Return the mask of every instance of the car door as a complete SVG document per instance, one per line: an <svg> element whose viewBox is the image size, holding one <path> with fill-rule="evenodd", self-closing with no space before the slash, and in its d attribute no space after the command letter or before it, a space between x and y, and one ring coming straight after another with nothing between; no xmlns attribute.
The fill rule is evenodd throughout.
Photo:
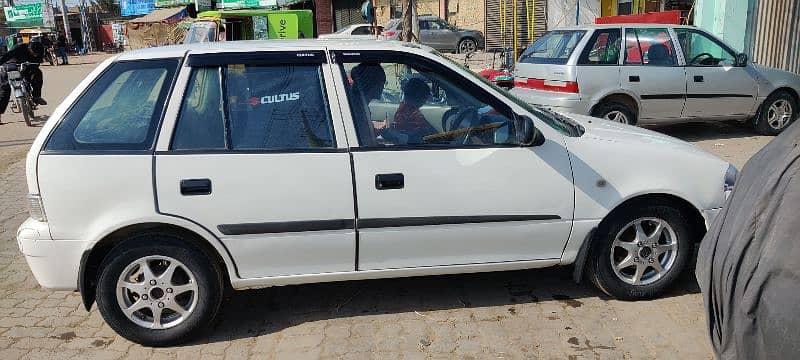
<svg viewBox="0 0 800 360"><path fill-rule="evenodd" d="M358 145L351 146L358 212L358 269L365 270L508 262L560 258L571 228L574 198L571 170L562 135L551 129L542 130L548 138L544 145L536 147L519 147L514 131L515 116L500 97L448 66L424 56L390 51L342 51L335 54L339 67L338 90L348 101L340 104L344 110L349 108L353 123L347 138L358 139ZM369 105L381 93L383 86L401 88L402 101L390 124L372 121ZM418 108L432 93L423 78L429 81L446 93L447 105L453 109L436 118L422 113Z"/></svg>
<svg viewBox="0 0 800 360"><path fill-rule="evenodd" d="M754 114L757 92L757 84L755 76L744 67L735 66L736 53L714 37L698 29L675 28L685 59L687 96L684 117L689 118L743 118Z"/></svg>
<svg viewBox="0 0 800 360"><path fill-rule="evenodd" d="M355 241L353 192L349 158L338 112L330 109L327 99L333 98L325 84L331 81L324 48L299 51L253 51L245 53L190 53L180 73L186 84L175 92L184 100L169 111L155 158L155 181L159 212L188 219L204 227L220 239L235 261L238 275L243 278L260 278L272 276L349 271L355 270Z"/></svg>
<svg viewBox="0 0 800 360"><path fill-rule="evenodd" d="M683 110L686 86L684 68L680 66L673 41L669 31L666 27L625 27L624 32L625 44L623 65L620 70L620 81L621 87L639 98L640 106L638 118L641 123L656 123L670 119L680 118Z"/></svg>
<svg viewBox="0 0 800 360"><path fill-rule="evenodd" d="M439 49L441 45L438 38L436 37L436 33L432 26L433 20L420 20L419 25L420 43L435 48Z"/></svg>

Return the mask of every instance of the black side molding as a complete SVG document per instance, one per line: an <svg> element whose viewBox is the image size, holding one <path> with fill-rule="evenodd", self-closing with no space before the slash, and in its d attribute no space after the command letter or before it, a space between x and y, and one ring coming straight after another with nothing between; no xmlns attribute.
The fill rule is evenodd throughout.
<svg viewBox="0 0 800 360"><path fill-rule="evenodd" d="M373 219L359 219L358 225L359 229L372 228L395 227L438 225L446 225L476 223L505 222L526 221L558 220L562 217L555 215L488 215L484 216L448 216L426 217L377 218Z"/></svg>
<svg viewBox="0 0 800 360"><path fill-rule="evenodd" d="M236 235L259 234L316 231L355 229L355 219L332 219L330 220L295 221L285 222L251 223L235 224L225 224L216 226L223 235Z"/></svg>

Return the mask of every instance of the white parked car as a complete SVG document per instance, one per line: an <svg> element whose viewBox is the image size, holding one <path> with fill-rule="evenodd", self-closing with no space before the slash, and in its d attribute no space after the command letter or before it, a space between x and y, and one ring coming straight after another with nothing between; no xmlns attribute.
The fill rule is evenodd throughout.
<svg viewBox="0 0 800 360"><path fill-rule="evenodd" d="M372 40L376 40L376 35L382 37L383 27L381 26L374 26L370 24L354 24L342 28L335 32L330 34L324 34L319 36L319 39L351 39ZM377 28L377 31L373 31L373 28Z"/></svg>
<svg viewBox="0 0 800 360"><path fill-rule="evenodd" d="M577 115L569 117L530 107L429 48L386 41L352 42L302 40L210 43L152 48L123 53L100 64L58 107L35 140L26 160L30 218L18 228L18 244L38 282L45 288L80 291L87 310L95 301L108 324L122 336L145 345L164 345L184 341L208 326L218 313L224 288L242 289L319 282L522 269L575 264L575 279L587 276L605 292L621 299L642 299L659 295L684 269L694 246L734 185L735 167L682 141L644 129Z"/></svg>
<svg viewBox="0 0 800 360"><path fill-rule="evenodd" d="M691 121L748 120L760 134L777 135L800 115L800 75L755 64L712 35L697 27L656 24L618 24L571 27L550 31L528 48L521 56L515 68L515 87L512 91L527 102L564 112L590 115L628 124L652 125Z"/></svg>

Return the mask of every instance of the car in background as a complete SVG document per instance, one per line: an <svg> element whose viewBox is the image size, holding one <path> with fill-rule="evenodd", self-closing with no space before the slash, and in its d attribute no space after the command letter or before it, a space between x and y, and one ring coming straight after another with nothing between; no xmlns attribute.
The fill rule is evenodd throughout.
<svg viewBox="0 0 800 360"><path fill-rule="evenodd" d="M714 36L697 27L659 24L604 24L564 28L548 32L522 54L515 67L515 94L529 103L568 113L586 114L627 124L646 125L696 121L737 120L750 122L757 132L766 135L776 135L796 120L799 111L800 75L755 64L749 61L746 54L736 52L733 48Z"/></svg>
<svg viewBox="0 0 800 360"><path fill-rule="evenodd" d="M376 39L376 32L373 31L373 25L369 24L354 24L345 27L331 34L326 34L318 36L321 39ZM381 26L376 26L377 30L377 34L381 34L384 28Z"/></svg>
<svg viewBox="0 0 800 360"><path fill-rule="evenodd" d="M453 52L466 54L471 53L484 48L485 43L485 39L482 33L476 30L462 29L456 27L450 24L438 17L430 15L424 15L418 17L420 33L420 43L441 51ZM399 40L403 30L401 19L392 19L386 26L383 34L386 39L393 40Z"/></svg>

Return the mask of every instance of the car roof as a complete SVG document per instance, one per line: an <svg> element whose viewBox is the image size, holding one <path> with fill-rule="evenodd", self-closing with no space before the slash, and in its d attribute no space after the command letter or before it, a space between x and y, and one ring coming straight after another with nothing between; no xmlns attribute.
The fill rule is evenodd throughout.
<svg viewBox="0 0 800 360"><path fill-rule="evenodd" d="M696 28L695 26L687 25L666 24L654 23L611 23L609 24L594 24L572 25L554 28L550 30L586 30L602 28L625 27L650 28L662 28L666 27L677 28Z"/></svg>
<svg viewBox="0 0 800 360"><path fill-rule="evenodd" d="M299 40L257 40L235 41L201 43L174 45L139 49L125 52L119 55L115 61L138 60L183 57L188 52L208 53L223 52L281 51L322 50L328 48L346 50L391 50L409 52L433 52L432 48L424 45L407 43L393 40L353 39L303 39Z"/></svg>

